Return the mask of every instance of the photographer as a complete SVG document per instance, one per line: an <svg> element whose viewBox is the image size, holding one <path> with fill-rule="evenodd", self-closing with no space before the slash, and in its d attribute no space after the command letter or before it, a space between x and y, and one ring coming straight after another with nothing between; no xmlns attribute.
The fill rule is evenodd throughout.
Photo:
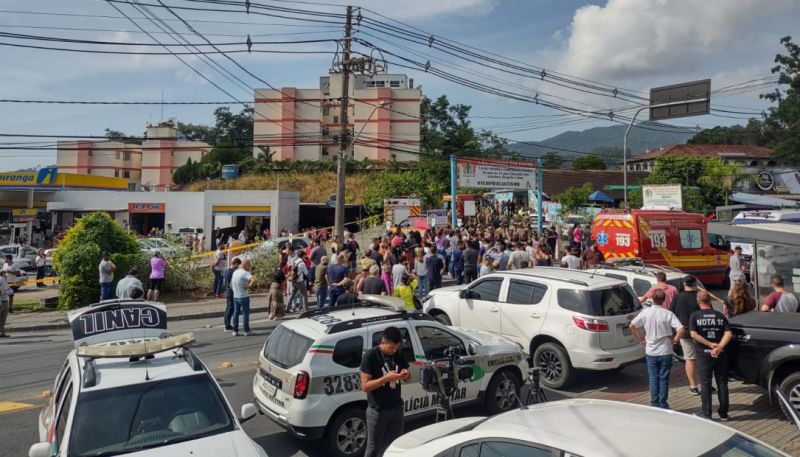
<svg viewBox="0 0 800 457"><path fill-rule="evenodd" d="M402 334L398 328L391 326L384 329L380 344L366 352L363 357L360 372L362 390L367 393L368 405L366 410L367 432L367 440L365 457L373 457L382 455L384 449L395 439L403 434L403 401L401 395L401 380L407 380L410 375L408 370L409 366L400 353L402 342Z"/></svg>

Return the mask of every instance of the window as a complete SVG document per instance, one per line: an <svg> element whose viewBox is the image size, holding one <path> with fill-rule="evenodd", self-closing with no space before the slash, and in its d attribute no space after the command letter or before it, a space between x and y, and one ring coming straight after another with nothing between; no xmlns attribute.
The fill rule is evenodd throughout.
<svg viewBox="0 0 800 457"><path fill-rule="evenodd" d="M326 116L330 114L330 107L326 106L322 108L322 115Z"/></svg>
<svg viewBox="0 0 800 457"><path fill-rule="evenodd" d="M480 457L480 443L475 443L462 447L459 454L459 457Z"/></svg>
<svg viewBox="0 0 800 457"><path fill-rule="evenodd" d="M536 304L540 303L547 289L545 286L523 281L511 280L510 283L508 292L506 302L512 304Z"/></svg>
<svg viewBox="0 0 800 457"><path fill-rule="evenodd" d="M124 151L123 154L123 160L126 161L130 161L131 159L131 153L128 151Z"/></svg>
<svg viewBox="0 0 800 457"><path fill-rule="evenodd" d="M363 338L359 336L342 339L336 343L332 356L333 362L346 367L353 368L357 368L360 366L363 353Z"/></svg>
<svg viewBox="0 0 800 457"><path fill-rule="evenodd" d="M114 175L115 177L119 177L119 170L117 169L114 170Z"/></svg>
<svg viewBox="0 0 800 457"><path fill-rule="evenodd" d="M130 171L126 170L124 171L123 172L123 178L130 178Z"/></svg>
<svg viewBox="0 0 800 457"><path fill-rule="evenodd" d="M395 88L400 88L401 86L401 81L393 80L394 81L390 81L390 87Z"/></svg>
<svg viewBox="0 0 800 457"><path fill-rule="evenodd" d="M443 358L445 351L449 348L454 346L460 348L461 353L466 353L464 344L461 339L446 330L436 327L420 326L415 329L422 345L423 350L427 359L429 360Z"/></svg>
<svg viewBox="0 0 800 457"><path fill-rule="evenodd" d="M480 457L550 457L552 454L550 450L514 443L496 441L498 442L486 442L482 443Z"/></svg>
<svg viewBox="0 0 800 457"><path fill-rule="evenodd" d="M488 279L480 282L470 287L468 296L472 299L498 302L503 279Z"/></svg>
<svg viewBox="0 0 800 457"><path fill-rule="evenodd" d="M323 146L325 147L322 147L322 153L321 151L322 156L329 156L329 148L327 146Z"/></svg>
<svg viewBox="0 0 800 457"><path fill-rule="evenodd" d="M328 127L323 127L322 130L322 134L323 136L327 136L331 133L330 132Z"/></svg>
<svg viewBox="0 0 800 457"><path fill-rule="evenodd" d="M90 168L87 169L87 174L92 174L92 169Z"/></svg>
<svg viewBox="0 0 800 457"><path fill-rule="evenodd" d="M650 282L646 280L638 278L634 278L633 283L633 289L637 296L642 296L653 286Z"/></svg>
<svg viewBox="0 0 800 457"><path fill-rule="evenodd" d="M278 326L271 334L264 349L264 356L271 362L282 368L287 368L292 367L298 364L304 359L307 352L313 342L311 339L297 333L282 326Z"/></svg>
<svg viewBox="0 0 800 457"><path fill-rule="evenodd" d="M614 316L634 312L639 307L638 301L630 287L626 285L623 287L617 287L606 289L591 290L561 289L558 290L557 298L560 306L565 309L583 314L594 316Z"/></svg>
<svg viewBox="0 0 800 457"><path fill-rule="evenodd" d="M333 118L333 122L334 124L338 124L339 122L339 117L338 115L334 115Z"/></svg>
<svg viewBox="0 0 800 457"><path fill-rule="evenodd" d="M120 159L120 153L121 152L117 151L115 153L115 159L118 160Z"/></svg>
<svg viewBox="0 0 800 457"><path fill-rule="evenodd" d="M70 381L66 386L66 394L61 404L59 413L56 419L56 443L59 443L64 436L66 428L66 425L69 415L72 393L72 384Z"/></svg>
<svg viewBox="0 0 800 457"><path fill-rule="evenodd" d="M410 364L415 361L415 354L412 342L410 337L408 333L408 329L404 327L398 327L402 335L402 346L401 350L404 360ZM382 336L382 330L372 333L372 347L376 346L380 343Z"/></svg>
<svg viewBox="0 0 800 457"><path fill-rule="evenodd" d="M701 234L701 230L697 229L679 229L679 235L681 247L685 249L698 249L702 248L703 241Z"/></svg>

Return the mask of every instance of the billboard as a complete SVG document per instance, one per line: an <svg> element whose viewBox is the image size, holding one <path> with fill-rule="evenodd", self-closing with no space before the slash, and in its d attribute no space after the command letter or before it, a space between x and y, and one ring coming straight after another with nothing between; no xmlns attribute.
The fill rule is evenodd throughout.
<svg viewBox="0 0 800 457"><path fill-rule="evenodd" d="M537 168L535 163L526 162L468 158L458 158L456 166L457 177L456 186L457 188L512 189L533 190L537 188L536 178Z"/></svg>
<svg viewBox="0 0 800 457"><path fill-rule="evenodd" d="M643 209L682 209L682 194L680 185L642 185Z"/></svg>

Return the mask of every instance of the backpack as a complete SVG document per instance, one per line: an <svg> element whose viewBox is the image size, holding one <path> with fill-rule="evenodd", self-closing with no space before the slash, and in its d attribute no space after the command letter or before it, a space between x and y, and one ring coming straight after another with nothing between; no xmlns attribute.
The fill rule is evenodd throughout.
<svg viewBox="0 0 800 457"><path fill-rule="evenodd" d="M297 263L299 259L296 259L289 267L288 271L286 276L288 281L293 282L297 281L298 279Z"/></svg>

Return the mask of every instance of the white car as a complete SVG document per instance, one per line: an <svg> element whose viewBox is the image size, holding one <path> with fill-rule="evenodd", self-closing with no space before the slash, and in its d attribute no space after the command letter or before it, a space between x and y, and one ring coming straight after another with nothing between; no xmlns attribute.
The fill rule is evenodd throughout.
<svg viewBox="0 0 800 457"><path fill-rule="evenodd" d="M789 457L780 451L724 425L682 413L627 403L587 399L572 399L534 405L526 409L519 409L488 418L472 417L442 422L415 430L396 439L385 452L384 457L407 457L426 456L449 457L670 457L678 456L737 457Z"/></svg>
<svg viewBox="0 0 800 457"><path fill-rule="evenodd" d="M4 261L6 255L11 255L14 262L17 267L22 270L35 270L35 258L37 254L37 250L35 248L28 246L24 246L16 244L0 246L0 264Z"/></svg>
<svg viewBox="0 0 800 457"><path fill-rule="evenodd" d="M622 265L618 266L602 264L586 271L601 275L625 280L632 288L635 294L640 297L644 295L648 290L658 283L655 276L657 272L664 272L667 278L667 283L674 286L680 291L684 291L683 281L685 277L690 275L679 270L667 267L652 265ZM697 286L702 289L706 289L701 282L697 279Z"/></svg>
<svg viewBox="0 0 800 457"><path fill-rule="evenodd" d="M154 238L141 238L137 240L142 250L143 251L151 255L158 251L166 257L172 257L191 254L189 248L180 244L161 238Z"/></svg>
<svg viewBox="0 0 800 457"><path fill-rule="evenodd" d="M449 348L454 348L468 358L472 372L470 380L460 382L451 398L454 406L480 402L492 415L515 407L523 372L527 367L521 347L506 339L480 331L449 328L420 312L407 312L401 299L383 296L361 295L357 306L346 306L310 311L295 319L282 322L269 336L258 358L258 368L253 380L253 394L262 413L296 436L305 439L325 439L326 455L338 457L362 455L366 442L366 396L360 386L360 366L363 353L379 343L384 329L389 326L397 326L403 334L402 354L409 363L411 377L402 387L405 415L409 417L435 413L438 403L436 394L424 391L420 382L420 369L432 360L441 359Z"/></svg>
<svg viewBox="0 0 800 457"><path fill-rule="evenodd" d="M504 336L520 344L531 357L533 366L541 367L542 383L547 387L557 389L567 386L574 378L575 369L602 370L617 369L644 359L644 350L632 335L628 326L640 308L639 301L626 281L589 272L559 268L537 267L528 269L497 272L481 277L470 284L436 289L427 295L423 303L424 311L442 323L487 331Z"/></svg>
<svg viewBox="0 0 800 457"><path fill-rule="evenodd" d="M306 249L311 244L311 240L304 236L297 236L293 237L283 237L270 239L261 243L260 248L262 250L270 250L277 247L280 250L284 249L288 243L291 243L292 248L295 252Z"/></svg>
<svg viewBox="0 0 800 457"><path fill-rule="evenodd" d="M229 456L266 457L266 452L246 435L240 423L254 417L258 410L254 404L242 405L241 419L236 417L213 376L186 345L193 341L193 334L166 337L166 309L164 305L134 300L110 300L69 313L69 318L76 346L68 355L55 381L50 399L39 416L39 442L31 446L28 457L126 455L133 457L208 456Z"/></svg>

